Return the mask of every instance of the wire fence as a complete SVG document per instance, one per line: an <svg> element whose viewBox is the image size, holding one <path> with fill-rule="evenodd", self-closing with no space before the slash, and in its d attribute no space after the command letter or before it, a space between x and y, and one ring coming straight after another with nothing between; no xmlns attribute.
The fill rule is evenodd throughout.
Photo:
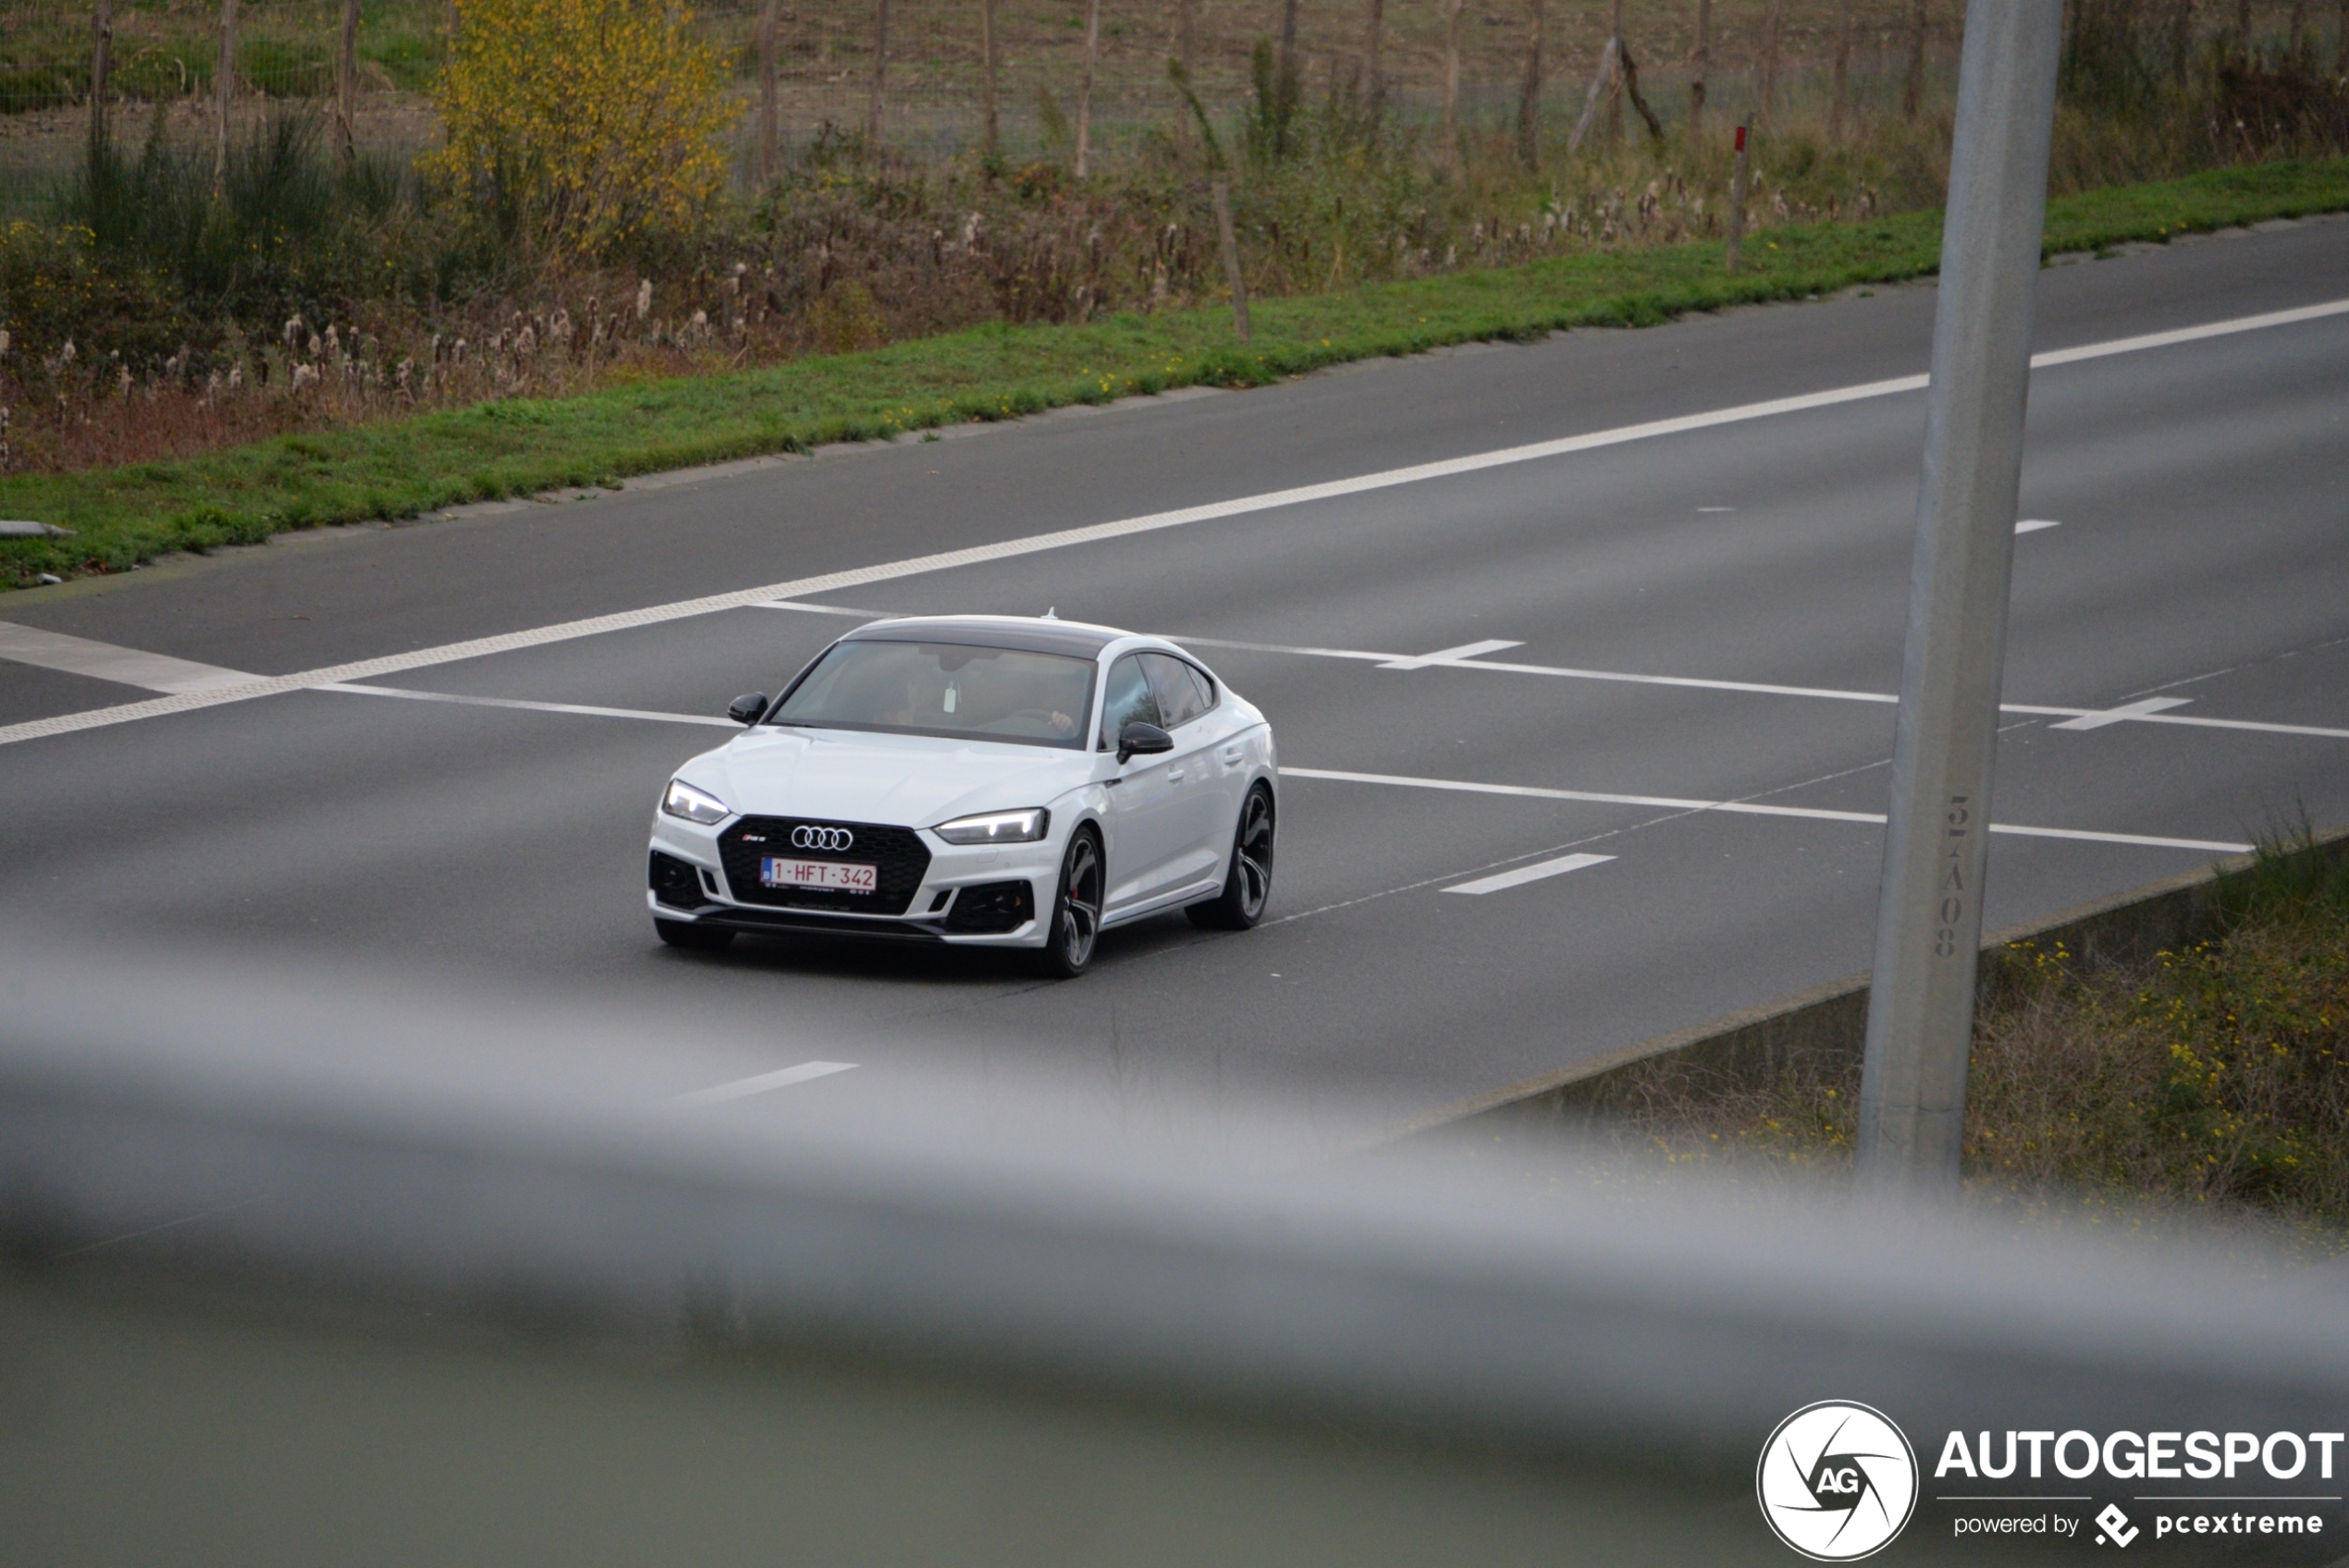
<svg viewBox="0 0 2349 1568"><path fill-rule="evenodd" d="M789 141L879 126L883 141L916 157L952 156L981 141L986 103L986 10L978 0L889 0L884 48L875 0L777 6L778 129ZM1110 153L1174 133L1184 108L1166 67L1180 57L1210 114L1237 109L1250 95L1253 48L1284 36L1285 0L1101 0L1090 116L1093 146ZM1861 94L1899 79L1920 15L1934 53L1946 56L1962 8L1946 0L1720 0L1710 16L1712 104L1727 111L1753 97L1761 72L1797 94L1841 51ZM90 122L96 0L65 6L33 1L0 18L0 171L22 201L38 183L21 177L70 168ZM123 0L112 6L106 111L113 135L198 137L216 132L223 6L215 0ZM439 134L429 94L461 10L449 0L363 0L355 34L353 130L361 143L400 153L429 145ZM999 133L1006 155L1030 158L1055 151L1078 116L1086 38L1084 0L997 0L993 19ZM242 0L236 6L234 117L240 121L291 108L325 111L334 103L342 8L338 0ZM1458 114L1470 125L1512 118L1523 91L1531 12L1525 0L1470 0L1457 18ZM1387 109L1406 122L1441 118L1448 33L1443 0L1390 0L1381 7L1377 75ZM1369 0L1297 0L1293 55L1306 96L1360 88L1370 74ZM1543 117L1570 124L1612 22L1603 0L1549 0L1542 17ZM1646 60L1650 95L1668 121L1682 111L1694 42L1694 6L1633 3L1626 8L1626 36ZM719 46L743 118L739 166L745 177L761 62L756 0L721 0L677 12L690 33Z"/></svg>

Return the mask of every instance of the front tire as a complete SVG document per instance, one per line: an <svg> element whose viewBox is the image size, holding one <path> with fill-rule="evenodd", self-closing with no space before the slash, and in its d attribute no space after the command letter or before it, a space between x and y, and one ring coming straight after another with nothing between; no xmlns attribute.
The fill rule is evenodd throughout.
<svg viewBox="0 0 2349 1568"><path fill-rule="evenodd" d="M681 949L702 952L718 952L730 946L735 934L732 929L655 917L654 924L658 937L665 945Z"/></svg>
<svg viewBox="0 0 2349 1568"><path fill-rule="evenodd" d="M1058 879L1045 946L1036 962L1039 973L1049 978L1070 979L1082 974L1090 964L1098 941L1104 888L1104 869L1100 841L1089 827L1081 827L1072 836Z"/></svg>
<svg viewBox="0 0 2349 1568"><path fill-rule="evenodd" d="M1216 898L1186 907L1186 913L1196 926L1211 929L1246 930L1259 924L1268 904L1273 876L1276 820L1273 798L1269 787L1260 782L1252 788L1241 807L1224 889Z"/></svg>

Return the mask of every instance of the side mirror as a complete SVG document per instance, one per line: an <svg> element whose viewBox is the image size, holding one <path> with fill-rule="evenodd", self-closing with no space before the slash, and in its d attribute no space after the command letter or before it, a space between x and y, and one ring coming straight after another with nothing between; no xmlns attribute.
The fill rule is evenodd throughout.
<svg viewBox="0 0 2349 1568"><path fill-rule="evenodd" d="M756 723L762 716L768 704L768 696L762 692L754 692L736 697L727 709L727 717L734 722L747 726Z"/></svg>
<svg viewBox="0 0 2349 1568"><path fill-rule="evenodd" d="M1137 754L1148 755L1170 753L1174 748L1174 740L1166 730L1155 725L1137 720L1125 724L1120 731L1117 759L1121 766Z"/></svg>

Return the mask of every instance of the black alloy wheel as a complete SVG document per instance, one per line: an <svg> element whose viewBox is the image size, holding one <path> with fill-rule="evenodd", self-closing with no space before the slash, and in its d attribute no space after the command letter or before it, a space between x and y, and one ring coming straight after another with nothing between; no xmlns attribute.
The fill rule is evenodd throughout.
<svg viewBox="0 0 2349 1568"><path fill-rule="evenodd" d="M1275 808L1270 788L1261 782L1250 790L1240 811L1224 886L1218 897L1187 906L1186 912L1196 926L1241 931L1260 923L1269 902L1275 846Z"/></svg>
<svg viewBox="0 0 2349 1568"><path fill-rule="evenodd" d="M1092 960L1100 931L1103 892L1103 864L1100 842L1089 827L1080 827L1074 836L1064 855L1045 946L1038 961L1042 973L1051 978L1073 978L1084 973Z"/></svg>
<svg viewBox="0 0 2349 1568"><path fill-rule="evenodd" d="M657 918L653 919L657 933L665 945L686 950L710 952L721 951L731 945L736 933L730 929L687 922Z"/></svg>

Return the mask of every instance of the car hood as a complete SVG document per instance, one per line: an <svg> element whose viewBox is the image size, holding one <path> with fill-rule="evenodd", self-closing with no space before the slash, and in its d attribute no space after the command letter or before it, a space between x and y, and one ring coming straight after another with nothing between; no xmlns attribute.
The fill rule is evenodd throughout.
<svg viewBox="0 0 2349 1568"><path fill-rule="evenodd" d="M1095 759L1087 752L1000 743L978 743L937 738L760 727L688 767L692 781L714 790L737 813L926 827L970 813L1044 805L1089 778Z"/></svg>

